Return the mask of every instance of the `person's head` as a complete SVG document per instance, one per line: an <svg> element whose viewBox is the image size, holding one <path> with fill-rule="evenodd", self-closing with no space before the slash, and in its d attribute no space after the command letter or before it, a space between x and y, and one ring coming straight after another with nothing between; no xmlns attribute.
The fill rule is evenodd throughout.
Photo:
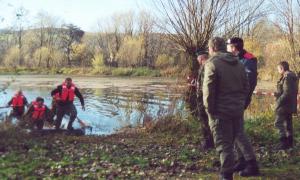
<svg viewBox="0 0 300 180"><path fill-rule="evenodd" d="M210 39L208 44L209 50L209 54L212 55L217 52L225 52L226 50L226 45L224 39L219 37L215 37L211 39Z"/></svg>
<svg viewBox="0 0 300 180"><path fill-rule="evenodd" d="M203 65L206 61L208 58L208 53L206 52L199 52L197 55L197 60L199 64L199 65Z"/></svg>
<svg viewBox="0 0 300 180"><path fill-rule="evenodd" d="M17 89L16 94L20 96L24 94L23 93L22 90L18 90Z"/></svg>
<svg viewBox="0 0 300 180"><path fill-rule="evenodd" d="M281 61L278 65L277 67L278 71L282 76L285 72L290 70L289 67L289 65L287 61Z"/></svg>
<svg viewBox="0 0 300 180"><path fill-rule="evenodd" d="M72 83L72 79L69 77L65 79L65 84L66 82L67 87L71 87Z"/></svg>
<svg viewBox="0 0 300 180"><path fill-rule="evenodd" d="M37 96L36 101L38 105L38 106L42 106L44 103L44 99L42 97L38 97Z"/></svg>
<svg viewBox="0 0 300 180"><path fill-rule="evenodd" d="M244 49L244 44L243 39L242 39L238 37L234 37L229 39L228 38L227 45L227 51L233 53L235 55L236 55L241 51Z"/></svg>

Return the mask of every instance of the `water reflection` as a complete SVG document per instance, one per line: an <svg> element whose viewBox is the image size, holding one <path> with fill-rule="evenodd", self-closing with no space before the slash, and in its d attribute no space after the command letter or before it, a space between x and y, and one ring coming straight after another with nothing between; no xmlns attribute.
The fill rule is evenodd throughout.
<svg viewBox="0 0 300 180"><path fill-rule="evenodd" d="M82 111L79 100L76 98L75 102L78 112L78 117L92 126L93 128L92 134L110 134L122 127L130 125L134 126L142 124L144 116L149 116L154 119L167 114L171 114L184 111L184 104L181 93L176 92L166 84L161 83L154 83L143 86L131 88L129 87L116 87L112 86L107 88L91 89L80 89L85 99L86 105L86 111ZM37 96L41 96L45 98L45 102L49 107L52 99L50 95L51 88L45 87L21 87L25 95L30 102L34 100ZM16 89L8 88L5 92L1 92L0 99L1 106L4 106L10 99L13 95ZM7 109L0 109L0 113L7 113ZM79 127L78 122L74 122L74 126Z"/></svg>

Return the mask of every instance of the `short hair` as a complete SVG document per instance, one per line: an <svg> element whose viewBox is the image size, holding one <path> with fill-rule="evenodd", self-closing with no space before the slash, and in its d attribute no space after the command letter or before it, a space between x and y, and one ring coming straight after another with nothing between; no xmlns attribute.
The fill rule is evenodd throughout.
<svg viewBox="0 0 300 180"><path fill-rule="evenodd" d="M68 77L64 80L67 81L72 81L72 78Z"/></svg>
<svg viewBox="0 0 300 180"><path fill-rule="evenodd" d="M214 49L216 50L214 51L226 51L226 44L224 39L220 37L214 37L210 39L208 44L209 46L210 47Z"/></svg>
<svg viewBox="0 0 300 180"><path fill-rule="evenodd" d="M205 57L203 58L208 58L209 56L209 55L205 53L206 54L200 54L196 57L203 56Z"/></svg>
<svg viewBox="0 0 300 180"><path fill-rule="evenodd" d="M290 70L289 67L289 63L286 61L281 61L281 63L280 61L278 65L282 67L284 71L289 71Z"/></svg>
<svg viewBox="0 0 300 180"><path fill-rule="evenodd" d="M244 42L242 38L237 37L233 37L233 38L228 39L227 44L229 44L233 46L239 51L243 50L244 48Z"/></svg>
<svg viewBox="0 0 300 180"><path fill-rule="evenodd" d="M44 99L41 97L37 97L36 100L36 102L44 102Z"/></svg>

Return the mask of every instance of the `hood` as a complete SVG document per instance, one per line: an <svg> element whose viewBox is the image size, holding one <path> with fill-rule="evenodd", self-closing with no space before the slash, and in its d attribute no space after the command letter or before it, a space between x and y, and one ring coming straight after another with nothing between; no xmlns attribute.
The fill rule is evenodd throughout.
<svg viewBox="0 0 300 180"><path fill-rule="evenodd" d="M216 57L221 60L226 62L227 63L231 65L237 65L239 61L238 57L233 55L232 53L224 52L219 52L215 54L215 58Z"/></svg>

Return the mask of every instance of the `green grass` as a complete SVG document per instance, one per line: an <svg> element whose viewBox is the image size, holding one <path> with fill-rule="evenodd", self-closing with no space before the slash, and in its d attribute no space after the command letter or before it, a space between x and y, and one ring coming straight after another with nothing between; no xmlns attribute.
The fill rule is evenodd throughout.
<svg viewBox="0 0 300 180"><path fill-rule="evenodd" d="M113 68L104 66L96 69L88 68L56 68L49 68L51 69L43 68L27 68L23 67L11 68L1 68L0 70L0 74L5 75L43 75L47 74L52 75L60 74L67 75L91 75L112 76L130 76L135 77L139 76L150 77L161 77L160 70L157 70L144 67L132 68L123 68L121 67L117 68Z"/></svg>
<svg viewBox="0 0 300 180"><path fill-rule="evenodd" d="M39 178L62 179L79 179L86 178L95 179L116 178L120 179L167 178L212 179L217 179L218 175L218 168L213 165L218 158L216 151L204 152L199 149L200 136L199 123L191 117L184 117L170 116L160 120L150 129L135 131L126 131L122 133L103 137L91 136L68 136L59 134L55 135L33 136L20 129L13 127L0 128L0 179L31 179ZM274 118L271 112L260 113L245 121L245 127L254 146L258 161L262 170L262 176L254 179L300 179L300 132L300 118L294 118L295 138L298 142L293 149L286 151L276 151L275 148L279 136L272 125ZM244 179L235 174L236 179Z"/></svg>

